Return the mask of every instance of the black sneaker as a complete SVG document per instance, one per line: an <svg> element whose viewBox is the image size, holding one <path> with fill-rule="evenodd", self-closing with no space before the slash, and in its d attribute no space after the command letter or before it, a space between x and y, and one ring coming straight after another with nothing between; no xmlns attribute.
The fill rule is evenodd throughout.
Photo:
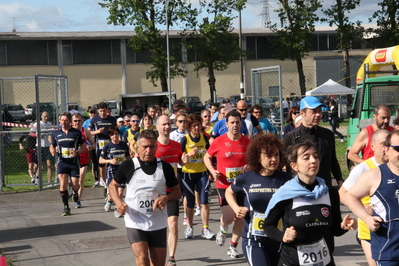
<svg viewBox="0 0 399 266"><path fill-rule="evenodd" d="M70 208L66 206L65 205L64 210L62 216L67 216L71 215Z"/></svg>

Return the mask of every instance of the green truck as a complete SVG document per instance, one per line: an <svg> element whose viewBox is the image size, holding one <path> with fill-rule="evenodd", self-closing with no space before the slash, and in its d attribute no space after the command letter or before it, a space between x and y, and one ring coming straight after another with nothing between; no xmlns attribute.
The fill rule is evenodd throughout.
<svg viewBox="0 0 399 266"><path fill-rule="evenodd" d="M399 46L373 50L366 58L358 72L356 81L357 85L348 126L347 137L348 152L350 148L353 144L357 136L362 129L374 123L373 115L375 106L379 104L386 104L391 110L391 124L397 113L399 106L399 71L397 70L380 70L381 66L388 66L392 69L394 64L398 70L399 68ZM349 169L354 165L347 157L347 165Z"/></svg>

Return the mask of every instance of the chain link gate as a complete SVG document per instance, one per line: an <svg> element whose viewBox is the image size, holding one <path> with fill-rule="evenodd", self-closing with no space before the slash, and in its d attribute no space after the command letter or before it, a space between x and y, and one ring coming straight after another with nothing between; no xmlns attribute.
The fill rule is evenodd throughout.
<svg viewBox="0 0 399 266"><path fill-rule="evenodd" d="M4 186L27 186L37 185L41 191L44 187L51 187L55 185L56 177L56 173L54 163L54 159L49 153L49 137L56 128L58 124L58 115L67 110L68 93L67 88L67 76L39 75L32 77L0 78L0 105L2 112L0 119L0 192ZM46 117L42 116L43 112L46 112ZM43 123L43 119L47 120L46 124ZM37 136L41 136L39 142Z"/></svg>
<svg viewBox="0 0 399 266"><path fill-rule="evenodd" d="M276 108L280 108L278 109L280 114L284 114L283 110L282 101L282 81L281 66L274 66L270 67L266 67L262 68L251 69L251 86L253 98L253 104L260 104L264 110L264 113L275 128L278 136L281 136L282 129L284 122L283 115L279 117L275 117L271 114L275 107L275 102L279 100L280 106Z"/></svg>

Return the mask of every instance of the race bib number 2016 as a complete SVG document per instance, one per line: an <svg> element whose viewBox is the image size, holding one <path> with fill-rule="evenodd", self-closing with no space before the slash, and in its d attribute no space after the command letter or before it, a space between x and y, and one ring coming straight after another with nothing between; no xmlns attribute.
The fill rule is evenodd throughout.
<svg viewBox="0 0 399 266"><path fill-rule="evenodd" d="M300 266L324 266L330 263L330 256L328 248L324 239L324 238L319 241L315 243L306 245L298 245L297 248L297 252Z"/></svg>

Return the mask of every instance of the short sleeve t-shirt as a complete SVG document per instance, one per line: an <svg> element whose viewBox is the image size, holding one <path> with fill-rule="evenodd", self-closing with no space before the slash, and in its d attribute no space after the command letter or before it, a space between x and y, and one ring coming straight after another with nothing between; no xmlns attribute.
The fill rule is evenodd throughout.
<svg viewBox="0 0 399 266"><path fill-rule="evenodd" d="M221 172L218 180L216 180L216 188L220 188L225 189L236 179L238 175L244 172L243 169L246 163L245 154L250 141L247 137L243 136L238 140L235 141L228 138L227 133L214 140L208 150L208 154L211 156L217 156L217 171Z"/></svg>

